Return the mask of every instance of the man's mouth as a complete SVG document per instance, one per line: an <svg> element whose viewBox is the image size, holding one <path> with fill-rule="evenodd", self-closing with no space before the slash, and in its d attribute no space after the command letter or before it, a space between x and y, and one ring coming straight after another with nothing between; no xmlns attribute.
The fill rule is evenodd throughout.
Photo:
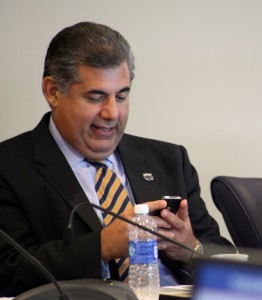
<svg viewBox="0 0 262 300"><path fill-rule="evenodd" d="M100 126L92 125L92 127L98 132L107 134L105 133L112 133L116 127L117 126L112 126L108 127Z"/></svg>
<svg viewBox="0 0 262 300"><path fill-rule="evenodd" d="M113 129L115 127L109 127L99 126L93 125L93 127L95 127L97 129L104 131L109 131Z"/></svg>

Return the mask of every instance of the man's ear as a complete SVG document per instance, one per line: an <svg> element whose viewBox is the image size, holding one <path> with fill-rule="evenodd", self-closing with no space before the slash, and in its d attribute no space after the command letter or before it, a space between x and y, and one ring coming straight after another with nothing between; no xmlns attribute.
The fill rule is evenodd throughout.
<svg viewBox="0 0 262 300"><path fill-rule="evenodd" d="M55 108L57 105L58 101L58 97L60 93L58 88L55 82L51 76L48 76L44 78L42 82L42 89L45 97L48 103L51 108Z"/></svg>

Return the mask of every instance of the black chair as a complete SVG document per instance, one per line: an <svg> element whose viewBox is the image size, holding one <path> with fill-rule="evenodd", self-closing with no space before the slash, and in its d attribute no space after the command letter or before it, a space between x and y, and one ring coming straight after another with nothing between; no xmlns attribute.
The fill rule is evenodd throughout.
<svg viewBox="0 0 262 300"><path fill-rule="evenodd" d="M244 178L224 176L216 176L211 182L211 192L214 203L222 215L233 241L237 247L258 248L262 248L262 178Z"/></svg>

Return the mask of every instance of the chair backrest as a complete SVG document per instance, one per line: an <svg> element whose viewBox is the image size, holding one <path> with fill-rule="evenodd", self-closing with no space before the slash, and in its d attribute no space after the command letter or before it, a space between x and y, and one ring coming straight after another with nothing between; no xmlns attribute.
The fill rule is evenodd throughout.
<svg viewBox="0 0 262 300"><path fill-rule="evenodd" d="M216 176L211 182L211 192L214 203L222 215L233 241L237 247L258 248L262 248L262 178L244 178L224 176Z"/></svg>

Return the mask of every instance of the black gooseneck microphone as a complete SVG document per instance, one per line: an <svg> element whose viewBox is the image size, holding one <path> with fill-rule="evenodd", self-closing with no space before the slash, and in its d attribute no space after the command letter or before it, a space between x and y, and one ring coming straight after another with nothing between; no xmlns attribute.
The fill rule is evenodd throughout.
<svg viewBox="0 0 262 300"><path fill-rule="evenodd" d="M59 297L60 300L71 300L71 296L64 292L54 277L42 264L42 263L33 256L21 246L1 229L0 230L0 237L5 240L5 241L11 245L21 254L30 262L40 271L53 283L57 290L60 296Z"/></svg>
<svg viewBox="0 0 262 300"><path fill-rule="evenodd" d="M78 209L79 209L83 206L87 205L109 214L123 221L138 227L145 231L146 231L163 239L170 242L191 252L192 253L196 254L198 256L203 256L203 254L201 254L192 248L188 246L176 241L176 240L169 238L157 232L139 224L132 221L126 218L107 209L92 203L84 202L86 203L81 203L75 206L72 210L70 214L68 226L65 232L63 241L66 246L70 246L72 243L74 239L75 234L73 226L73 222L74 216Z"/></svg>

